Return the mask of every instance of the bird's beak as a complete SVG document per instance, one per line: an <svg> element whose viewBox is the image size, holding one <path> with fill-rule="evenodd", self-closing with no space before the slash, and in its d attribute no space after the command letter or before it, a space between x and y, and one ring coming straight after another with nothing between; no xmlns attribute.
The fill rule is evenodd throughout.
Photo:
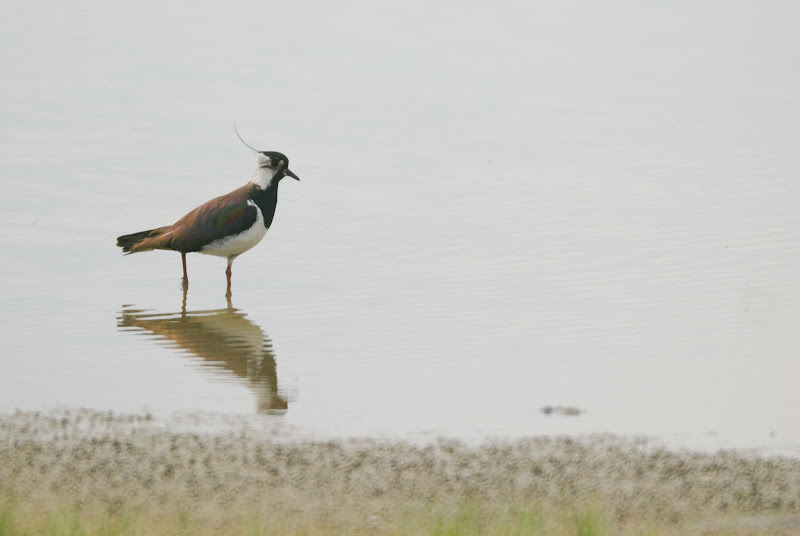
<svg viewBox="0 0 800 536"><path fill-rule="evenodd" d="M300 180L298 176L290 170L287 167L284 172L285 172L286 175L290 176L295 179L299 181Z"/></svg>

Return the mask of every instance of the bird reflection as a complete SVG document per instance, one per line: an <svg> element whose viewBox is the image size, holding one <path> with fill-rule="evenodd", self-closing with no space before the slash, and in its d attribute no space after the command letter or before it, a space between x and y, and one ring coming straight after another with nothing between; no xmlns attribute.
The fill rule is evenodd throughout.
<svg viewBox="0 0 800 536"><path fill-rule="evenodd" d="M186 311L186 289L184 289L182 307L179 313L161 313L151 310L137 309L132 306L123 306L116 324L121 331L132 331L144 335L154 334L170 344L204 360L202 366L225 375L230 372L243 379L254 392L258 413L284 414L288 407L286 398L279 394L275 358L271 341L261 328L250 321L242 311L233 307L230 295L226 295L227 307L222 309Z"/></svg>

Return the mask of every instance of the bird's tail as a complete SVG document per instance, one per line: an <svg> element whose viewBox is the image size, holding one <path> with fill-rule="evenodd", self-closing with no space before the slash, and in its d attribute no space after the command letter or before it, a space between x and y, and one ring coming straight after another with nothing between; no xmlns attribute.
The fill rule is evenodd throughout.
<svg viewBox="0 0 800 536"><path fill-rule="evenodd" d="M164 249L172 226L168 226L131 234L118 237L116 245L122 248L123 252L127 254L156 249Z"/></svg>

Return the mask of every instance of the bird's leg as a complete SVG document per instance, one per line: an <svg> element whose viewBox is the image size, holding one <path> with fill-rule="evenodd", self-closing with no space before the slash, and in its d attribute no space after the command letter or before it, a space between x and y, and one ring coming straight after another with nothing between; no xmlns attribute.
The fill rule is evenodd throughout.
<svg viewBox="0 0 800 536"><path fill-rule="evenodd" d="M228 293L230 292L231 284L231 267L233 262L238 255L239 254L233 254L235 255L228 256L227 261L228 259L228 265L226 271L227 285Z"/></svg>
<svg viewBox="0 0 800 536"><path fill-rule="evenodd" d="M227 287L225 296L229 307L231 307L231 298L232 294L231 287L231 264L228 264L226 271Z"/></svg>
<svg viewBox="0 0 800 536"><path fill-rule="evenodd" d="M186 264L186 252L181 252L182 260L183 273L183 277L182 282L184 287L187 287L189 282L188 279Z"/></svg>
<svg viewBox="0 0 800 536"><path fill-rule="evenodd" d="M185 317L186 315L187 293L188 295L188 285L183 285L182 288L183 293L182 298L181 313L181 317Z"/></svg>

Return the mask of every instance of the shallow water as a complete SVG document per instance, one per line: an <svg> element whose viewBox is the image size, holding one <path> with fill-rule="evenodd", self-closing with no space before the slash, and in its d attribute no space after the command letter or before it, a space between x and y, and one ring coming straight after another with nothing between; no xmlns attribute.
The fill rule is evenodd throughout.
<svg viewBox="0 0 800 536"><path fill-rule="evenodd" d="M8 8L3 24L0 131L2 330L0 409L86 406L100 410L237 414L261 423L318 435L454 436L464 438L603 432L652 435L670 444L698 447L751 447L780 452L800 453L800 428L797 424L800 336L800 172L797 7L723 3L668 9L622 6L437 6L421 15L409 5L270 6L119 7L98 3L73 12L29 4ZM233 134L233 118L250 144L287 153L302 182L282 182L276 220L262 244L235 261L232 302L225 298L224 260L190 254L188 295L180 287L180 256L166 251L121 257L115 236L170 223L194 206L241 185L252 173L252 158ZM580 408L578 416L544 414L547 405Z"/></svg>

